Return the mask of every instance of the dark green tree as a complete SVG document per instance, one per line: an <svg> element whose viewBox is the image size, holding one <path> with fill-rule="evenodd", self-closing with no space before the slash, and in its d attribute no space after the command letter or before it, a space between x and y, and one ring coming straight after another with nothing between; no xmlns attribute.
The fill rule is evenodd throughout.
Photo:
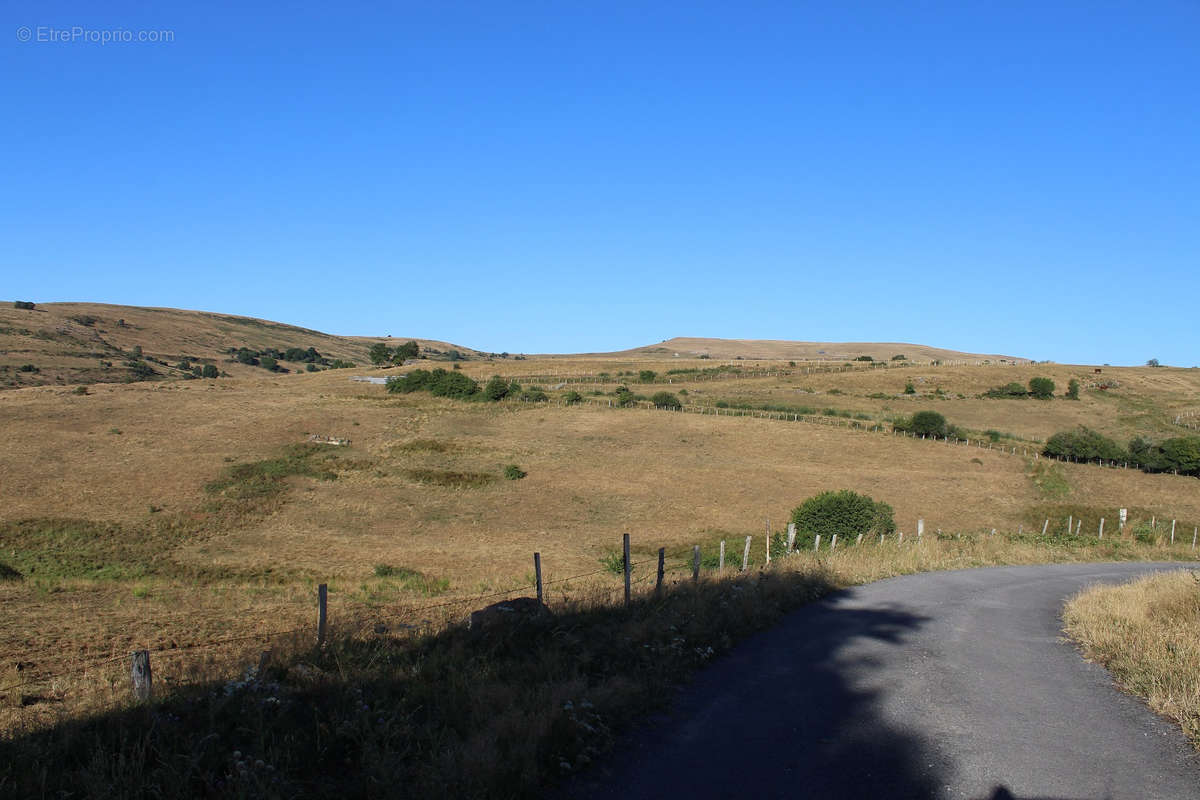
<svg viewBox="0 0 1200 800"><path fill-rule="evenodd" d="M1052 399L1056 387L1054 383L1050 378L1044 377L1036 377L1029 380L1029 391L1032 396L1037 399Z"/></svg>
<svg viewBox="0 0 1200 800"><path fill-rule="evenodd" d="M214 364L205 364L201 370L201 377L206 378L215 378L219 377L219 370Z"/></svg>
<svg viewBox="0 0 1200 800"><path fill-rule="evenodd" d="M1079 393L1080 385L1077 379L1073 378L1069 380L1067 391L1065 395L1067 399L1075 400L1079 400Z"/></svg>
<svg viewBox="0 0 1200 800"><path fill-rule="evenodd" d="M372 345L368 352L368 356L372 364L377 365L381 365L392 360L392 350L385 344L381 342Z"/></svg>

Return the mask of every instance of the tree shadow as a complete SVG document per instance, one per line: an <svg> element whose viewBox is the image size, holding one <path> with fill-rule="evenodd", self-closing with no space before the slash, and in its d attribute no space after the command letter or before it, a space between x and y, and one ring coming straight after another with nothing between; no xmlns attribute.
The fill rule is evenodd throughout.
<svg viewBox="0 0 1200 800"><path fill-rule="evenodd" d="M682 694L673 711L641 727L601 765L562 788L562 796L583 798L684 796L710 798L746 795L758 797L863 797L922 798L939 796L950 760L919 732L888 722L880 708L884 677L880 662L886 651L905 647L908 636L928 619L901 610L869 610L845 607L855 590L847 590L794 612L780 625L747 641L697 677Z"/></svg>

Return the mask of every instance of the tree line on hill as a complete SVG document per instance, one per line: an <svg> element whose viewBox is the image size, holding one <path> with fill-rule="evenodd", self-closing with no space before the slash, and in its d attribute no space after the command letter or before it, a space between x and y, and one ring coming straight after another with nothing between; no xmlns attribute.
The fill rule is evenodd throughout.
<svg viewBox="0 0 1200 800"><path fill-rule="evenodd" d="M1125 448L1114 440L1086 427L1082 426L1075 430L1056 433L1048 439L1043 450L1043 455L1079 461L1106 461L1131 464L1144 471L1151 472L1170 472L1182 475L1200 475L1200 436L1182 436L1168 438L1158 443L1141 436L1134 437Z"/></svg>

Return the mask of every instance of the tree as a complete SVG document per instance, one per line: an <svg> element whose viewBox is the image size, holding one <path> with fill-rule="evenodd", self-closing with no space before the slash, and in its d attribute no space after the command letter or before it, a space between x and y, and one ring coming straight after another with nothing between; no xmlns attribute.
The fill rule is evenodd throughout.
<svg viewBox="0 0 1200 800"><path fill-rule="evenodd" d="M656 372L652 370L641 370L639 373L639 382L644 383L653 383L657 376Z"/></svg>
<svg viewBox="0 0 1200 800"><path fill-rule="evenodd" d="M483 394L486 399L494 402L502 399L509 394L509 384L504 378L498 375L494 375L485 385L483 389Z"/></svg>
<svg viewBox="0 0 1200 800"><path fill-rule="evenodd" d="M792 511L791 520L796 525L797 535L796 545L801 548L811 547L817 534L827 543L835 533L845 541L851 539L859 534L891 534L895 529L892 508L886 503L874 501L871 497L848 490L823 492L808 499Z"/></svg>
<svg viewBox="0 0 1200 800"><path fill-rule="evenodd" d="M1162 454L1162 468L1166 470L1175 470L1182 474L1200 474L1200 437L1176 437L1164 441L1159 448Z"/></svg>
<svg viewBox="0 0 1200 800"><path fill-rule="evenodd" d="M1050 378L1044 377L1036 377L1029 380L1029 391L1032 396L1037 399L1052 399L1056 387L1054 383Z"/></svg>
<svg viewBox="0 0 1200 800"><path fill-rule="evenodd" d="M1079 393L1080 385L1077 379L1073 378L1069 380L1068 389L1065 395L1067 399L1075 400L1079 400Z"/></svg>
<svg viewBox="0 0 1200 800"><path fill-rule="evenodd" d="M1048 439L1042 454L1050 457L1073 458L1086 461L1096 459L1101 459L1114 461L1125 460L1128 456L1115 441L1097 432L1085 427L1081 427L1075 430L1056 433Z"/></svg>
<svg viewBox="0 0 1200 800"><path fill-rule="evenodd" d="M677 410L683 406L676 396L669 392L665 391L660 391L651 396L650 400L656 407Z"/></svg>
<svg viewBox="0 0 1200 800"><path fill-rule="evenodd" d="M24 310L36 310L36 304L32 302L28 301L14 301L14 308Z"/></svg>
<svg viewBox="0 0 1200 800"><path fill-rule="evenodd" d="M216 366L212 364L205 364L201 371L201 377L206 378L216 378L219 376L219 372Z"/></svg>
<svg viewBox="0 0 1200 800"><path fill-rule="evenodd" d="M905 383L904 393L910 395L916 393L915 387L911 381Z"/></svg>
<svg viewBox="0 0 1200 800"><path fill-rule="evenodd" d="M409 359L416 359L419 355L420 349L417 342L411 340L397 347L394 354L393 359L398 365Z"/></svg>
<svg viewBox="0 0 1200 800"><path fill-rule="evenodd" d="M945 438L948 432L948 425L945 417L938 412L926 410L918 412L914 415L908 427L914 434L930 436L936 438Z"/></svg>
<svg viewBox="0 0 1200 800"><path fill-rule="evenodd" d="M392 359L392 350L385 343L375 343L368 351L368 356L373 365L379 366Z"/></svg>
<svg viewBox="0 0 1200 800"><path fill-rule="evenodd" d="M1146 366L1151 367L1160 367L1161 365L1157 358L1152 358L1146 361Z"/></svg>
<svg viewBox="0 0 1200 800"><path fill-rule="evenodd" d="M267 370L274 371L278 371L278 364L275 358L268 356L263 356L260 360L260 366Z"/></svg>

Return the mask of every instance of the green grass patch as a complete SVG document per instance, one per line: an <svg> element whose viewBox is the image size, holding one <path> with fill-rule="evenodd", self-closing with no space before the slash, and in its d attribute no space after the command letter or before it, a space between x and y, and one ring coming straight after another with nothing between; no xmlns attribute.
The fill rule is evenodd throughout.
<svg viewBox="0 0 1200 800"><path fill-rule="evenodd" d="M1062 468L1058 465L1047 461L1038 461L1033 463L1030 476L1033 483L1043 497L1049 499L1057 499L1067 496L1071 491L1071 487Z"/></svg>
<svg viewBox="0 0 1200 800"><path fill-rule="evenodd" d="M244 500L265 498L280 494L286 489L286 479L295 476L303 476L323 480L335 480L337 476L335 469L340 466L338 455L319 445L298 444L289 446L282 456L228 467L219 479L206 485L206 492L237 500ZM354 462L353 467L362 466Z"/></svg>
<svg viewBox="0 0 1200 800"><path fill-rule="evenodd" d="M404 470L404 475L410 479L420 483L451 488L480 488L488 485L495 481L496 477L489 473L470 471L461 471L418 468Z"/></svg>

